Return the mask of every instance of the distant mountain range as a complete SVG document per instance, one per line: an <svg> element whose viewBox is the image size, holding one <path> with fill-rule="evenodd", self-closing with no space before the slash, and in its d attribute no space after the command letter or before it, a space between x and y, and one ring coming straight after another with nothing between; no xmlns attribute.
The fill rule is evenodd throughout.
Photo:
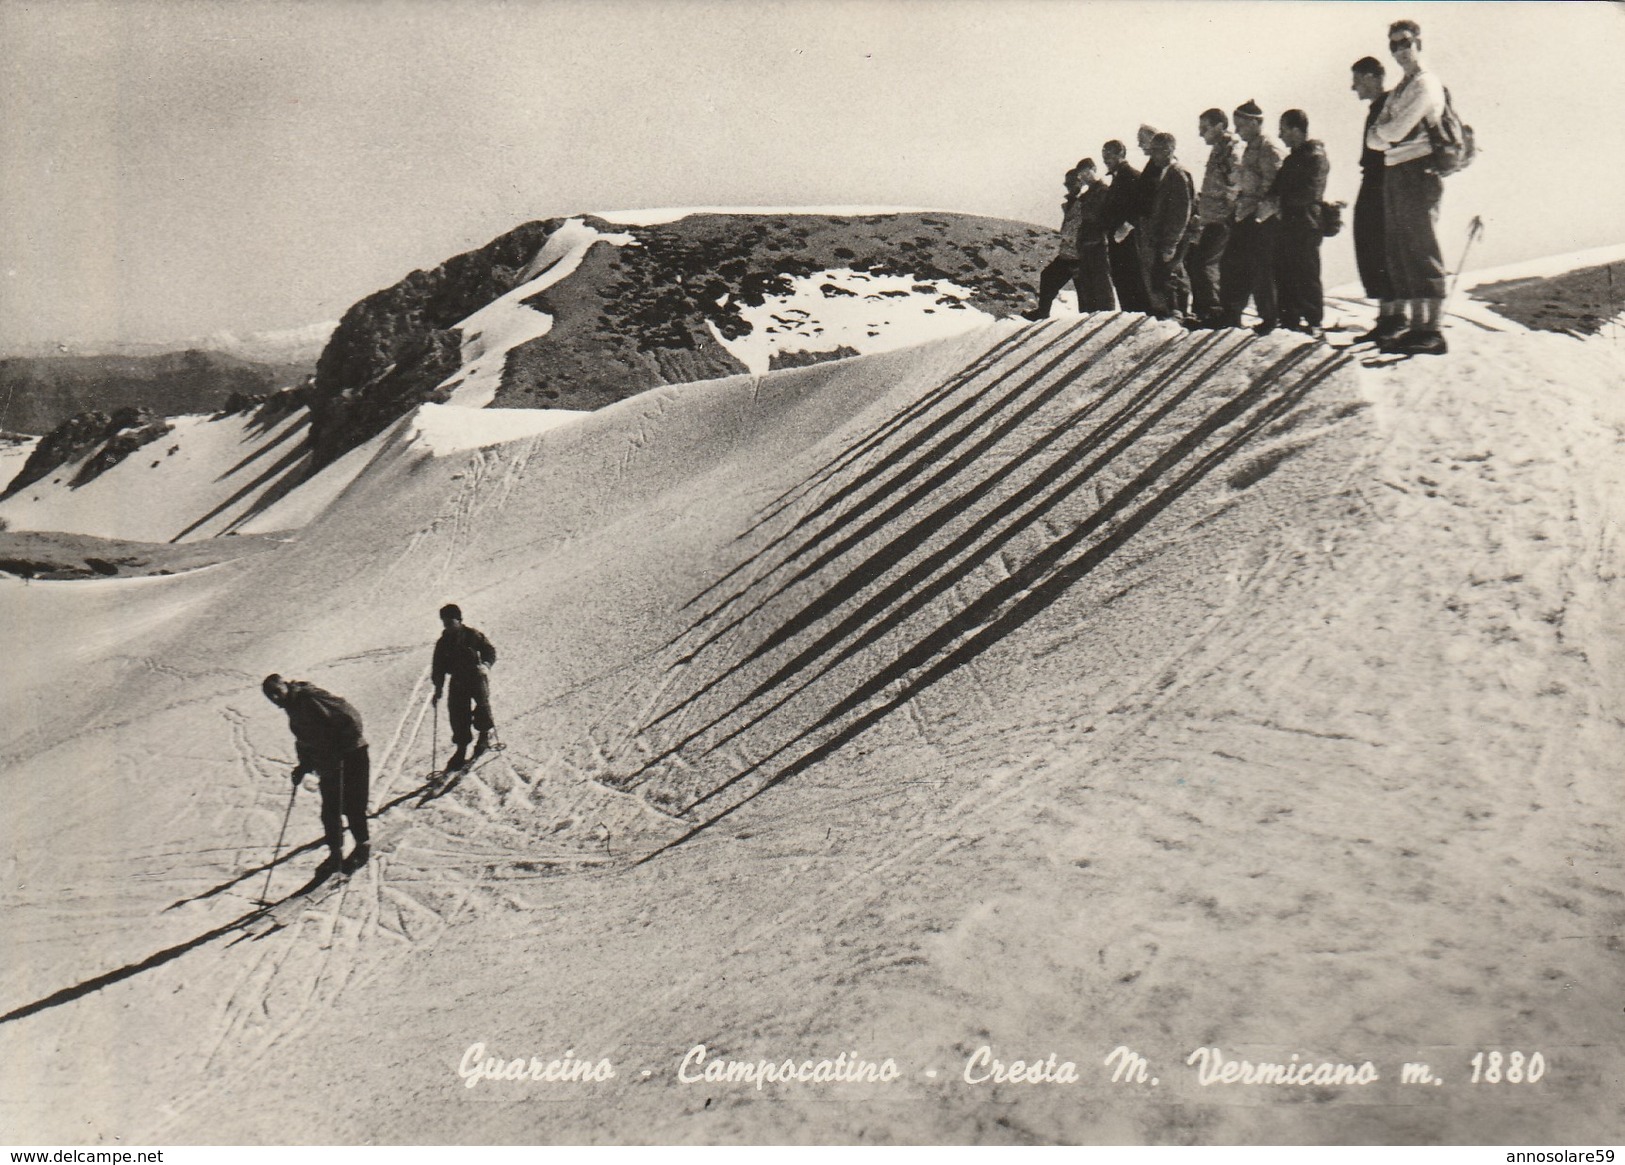
<svg viewBox="0 0 1625 1165"><path fill-rule="evenodd" d="M313 371L314 361L258 362L219 352L190 349L146 355L96 355L18 356L0 360L0 430L35 435L46 434L82 413L142 409L159 416L216 412L236 400L259 396L299 383Z"/></svg>
<svg viewBox="0 0 1625 1165"><path fill-rule="evenodd" d="M336 325L336 321L325 321L292 328L238 334L228 330L168 341L51 342L17 346L0 351L0 358L35 357L153 356L190 350L199 350L231 356L254 363L289 364L314 363Z"/></svg>

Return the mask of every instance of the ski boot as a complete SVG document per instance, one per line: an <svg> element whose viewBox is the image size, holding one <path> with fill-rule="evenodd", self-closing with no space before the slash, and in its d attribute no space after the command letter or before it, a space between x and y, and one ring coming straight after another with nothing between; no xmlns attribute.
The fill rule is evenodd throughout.
<svg viewBox="0 0 1625 1165"><path fill-rule="evenodd" d="M366 842L360 842L342 864L342 871L347 874L352 873L364 866L370 859L370 844Z"/></svg>

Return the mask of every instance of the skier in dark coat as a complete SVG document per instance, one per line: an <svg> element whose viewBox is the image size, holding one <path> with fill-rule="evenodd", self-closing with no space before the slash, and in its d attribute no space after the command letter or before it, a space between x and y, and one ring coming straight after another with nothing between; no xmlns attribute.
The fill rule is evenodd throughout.
<svg viewBox="0 0 1625 1165"><path fill-rule="evenodd" d="M1289 150L1277 173L1270 193L1278 200L1280 221L1275 258L1275 275L1281 324L1289 329L1319 336L1322 327L1324 306L1321 276L1322 206L1330 167L1322 142L1308 138L1308 117L1302 110L1290 109L1280 115L1279 136Z"/></svg>
<svg viewBox="0 0 1625 1165"><path fill-rule="evenodd" d="M1109 188L1099 180L1093 158L1085 158L1076 166L1082 189L1079 199L1080 220L1077 239L1077 269L1075 281L1080 312L1117 310L1117 303L1110 272L1105 224L1109 200Z"/></svg>
<svg viewBox="0 0 1625 1165"><path fill-rule="evenodd" d="M1110 271L1121 309L1126 312L1147 312L1150 305L1145 272L1140 261L1138 240L1133 237L1134 221L1139 212L1138 186L1140 175L1128 161L1126 147L1116 139L1103 144L1102 157L1106 168L1112 177L1104 212L1104 225L1107 232Z"/></svg>
<svg viewBox="0 0 1625 1165"><path fill-rule="evenodd" d="M296 788L308 772L317 774L322 801L320 813L330 854L317 870L319 878L342 869L349 873L365 864L370 856L368 814L370 760L360 715L347 701L308 682L286 680L274 673L263 680L262 690L269 700L287 713L299 760L291 776ZM346 821L357 845L347 860L343 855L344 825Z"/></svg>
<svg viewBox="0 0 1625 1165"><path fill-rule="evenodd" d="M1148 278L1152 313L1159 318L1185 321L1189 314L1189 287L1185 274L1185 256L1192 238L1190 227L1196 204L1193 179L1175 157L1176 137L1168 132L1157 132L1150 143L1151 159L1142 175L1142 182L1148 181L1151 205L1140 229L1144 246L1151 259Z"/></svg>
<svg viewBox="0 0 1625 1165"><path fill-rule="evenodd" d="M463 625L461 608L449 603L438 612L445 628L435 647L433 662L434 703L440 703L446 678L450 678L449 708L448 713L456 750L447 767L456 768L465 762L473 728L480 733L473 754L477 757L487 750L494 725L490 704L488 668L496 662L496 650L479 630Z"/></svg>

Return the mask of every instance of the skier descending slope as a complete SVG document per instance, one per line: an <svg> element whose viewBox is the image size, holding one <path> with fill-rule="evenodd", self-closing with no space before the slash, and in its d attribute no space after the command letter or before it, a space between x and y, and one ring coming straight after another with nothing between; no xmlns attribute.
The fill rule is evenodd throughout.
<svg viewBox="0 0 1625 1165"><path fill-rule="evenodd" d="M447 771L460 767L468 760L467 747L472 738L471 729L479 732L473 755L477 758L491 746L491 734L494 728L490 704L488 668L496 663L496 650L479 630L463 625L460 607L448 603L439 612L444 628L435 648L433 662L434 703L439 704L447 676L450 680L448 713L455 750L447 765Z"/></svg>
<svg viewBox="0 0 1625 1165"><path fill-rule="evenodd" d="M351 872L365 864L370 857L368 815L370 760L360 715L347 701L308 682L286 680L274 673L266 677L261 686L268 699L286 712L295 738L298 763L291 776L296 788L308 772L317 774L322 801L320 813L330 854L316 870L318 880L341 870ZM344 821L346 820L357 844L347 861L343 856Z"/></svg>

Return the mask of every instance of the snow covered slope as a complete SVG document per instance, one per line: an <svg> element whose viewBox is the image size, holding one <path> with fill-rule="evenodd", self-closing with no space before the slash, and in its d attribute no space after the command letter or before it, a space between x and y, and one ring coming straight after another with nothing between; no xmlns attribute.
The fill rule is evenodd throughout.
<svg viewBox="0 0 1625 1165"><path fill-rule="evenodd" d="M172 418L173 432L134 451L121 462L82 486L72 485L86 458L63 465L44 479L0 502L0 514L14 529L60 531L151 542L207 537L227 530L285 482L293 480L309 460L304 441L309 422L303 408L264 427L250 413Z"/></svg>
<svg viewBox="0 0 1625 1165"><path fill-rule="evenodd" d="M56 531L146 542L189 541L236 533L267 533L298 530L316 519L355 479L386 442L388 434L380 434L309 477L308 412L302 408L271 423L258 422L253 413L172 418L173 431L160 440L140 448L111 469L82 485L72 483L91 453L62 466L46 478L0 502L0 517L14 530ZM570 411L484 409L453 405L424 405L405 425L436 453L448 453L501 443L572 423L584 414ZM0 453L15 476L32 442Z"/></svg>
<svg viewBox="0 0 1625 1165"><path fill-rule="evenodd" d="M0 684L8 957L0 974L0 1122L17 1141L304 1142L1527 1142L1606 1138L1618 1119L1621 727L1620 358L1605 342L1455 328L1450 359L1367 365L1300 337L1205 333L1111 313L1026 327L1007 322L904 351L654 390L506 444L461 452L403 421L297 541L257 557L170 579L0 586L15 659ZM257 688L273 669L342 692L367 718L376 860L351 881L267 921L254 902L298 887L320 850L314 794L299 793L283 853L271 865L293 755L284 719ZM425 780L448 746L427 698L436 607L451 599L496 643L495 710L506 746L440 796ZM823 1086L684 1083L682 1061L698 1044L730 1060L893 1059L896 1082ZM1186 1061L1204 1046L1254 1061L1373 1062L1372 1086L1204 1086ZM473 1046L494 1057L609 1059L616 1076L593 1084L465 1079ZM1473 1049L1544 1050L1552 1084L1526 1104L1465 1082ZM966 1083L967 1061L984 1045L999 1059L1074 1061L1080 1085ZM1111 1086L1099 1067L1118 1044L1146 1057L1160 1083ZM1422 1097L1398 1075L1413 1060L1446 1077Z"/></svg>

